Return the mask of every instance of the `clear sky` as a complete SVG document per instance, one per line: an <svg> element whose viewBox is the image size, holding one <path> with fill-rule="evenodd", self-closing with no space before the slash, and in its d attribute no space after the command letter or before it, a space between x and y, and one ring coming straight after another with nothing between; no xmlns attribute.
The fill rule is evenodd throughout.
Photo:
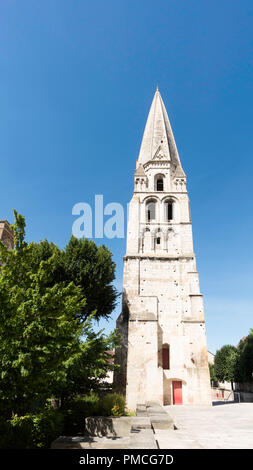
<svg viewBox="0 0 253 470"><path fill-rule="evenodd" d="M94 194L104 194L104 203L117 202L126 205L132 195L135 164L148 112L157 84L169 114L183 167L187 175L193 226L194 243L201 289L204 296L208 349L214 352L224 344L236 344L253 327L252 198L252 150L253 6L252 0L144 0L21 0L0 1L0 160L0 219L12 220L12 207L27 217L27 239L37 241L46 238L64 248L70 236L73 222L72 207L76 202L88 202L94 206ZM104 242L112 251L117 267L116 287L121 290L125 239L104 239L97 242ZM120 303L106 327L106 331L113 329L120 310Z"/></svg>

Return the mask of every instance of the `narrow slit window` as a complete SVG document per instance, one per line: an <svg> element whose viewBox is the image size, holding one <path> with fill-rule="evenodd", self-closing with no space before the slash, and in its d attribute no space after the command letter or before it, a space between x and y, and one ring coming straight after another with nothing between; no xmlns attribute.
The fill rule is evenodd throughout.
<svg viewBox="0 0 253 470"><path fill-rule="evenodd" d="M167 207L166 206L166 211L167 219L168 221L173 219L173 203L171 202L166 203Z"/></svg>
<svg viewBox="0 0 253 470"><path fill-rule="evenodd" d="M163 369L170 369L170 351L168 346L162 348L162 363Z"/></svg>
<svg viewBox="0 0 253 470"><path fill-rule="evenodd" d="M160 244L161 240L159 236L157 239L157 244Z"/></svg>
<svg viewBox="0 0 253 470"><path fill-rule="evenodd" d="M163 179L161 178L157 180L157 191L163 191Z"/></svg>

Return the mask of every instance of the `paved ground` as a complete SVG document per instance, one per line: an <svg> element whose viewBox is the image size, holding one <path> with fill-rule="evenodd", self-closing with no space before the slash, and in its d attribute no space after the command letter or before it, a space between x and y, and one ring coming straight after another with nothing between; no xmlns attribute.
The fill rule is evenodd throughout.
<svg viewBox="0 0 253 470"><path fill-rule="evenodd" d="M129 437L62 437L53 442L52 448L101 449L194 449L253 449L253 403L234 403L214 402L214 406L210 407L206 406L168 406L162 407L152 406L149 412L144 411L140 411L139 417L133 418L137 426L132 428L133 431ZM166 413L173 419L176 429L163 429L163 427L168 427ZM150 424L145 424L148 419Z"/></svg>
<svg viewBox="0 0 253 470"><path fill-rule="evenodd" d="M133 433L132 432L130 437L87 437L85 436L81 438L79 437L63 437L59 438L52 443L52 448L55 449L158 449L157 444L154 438L154 432L150 429L143 429L137 433L139 434Z"/></svg>
<svg viewBox="0 0 253 470"><path fill-rule="evenodd" d="M165 409L172 417L177 430L173 431L167 430L166 432L162 430L156 432L156 438L159 448L164 449L184 449L193 448L216 449L253 449L253 403L234 403L214 402L212 407L194 406L164 406Z"/></svg>

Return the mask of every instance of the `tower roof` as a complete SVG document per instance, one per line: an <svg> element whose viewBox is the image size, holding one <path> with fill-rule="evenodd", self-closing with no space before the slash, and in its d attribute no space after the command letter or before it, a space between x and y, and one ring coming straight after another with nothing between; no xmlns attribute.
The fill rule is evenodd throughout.
<svg viewBox="0 0 253 470"><path fill-rule="evenodd" d="M167 112L158 88L157 87L151 106L145 128L141 145L138 161L138 163L143 165L153 159L160 159L172 161L176 166L182 169L181 164L174 137Z"/></svg>
<svg viewBox="0 0 253 470"><path fill-rule="evenodd" d="M135 176L146 176L145 172L144 171L142 164L140 163L138 167L135 171Z"/></svg>

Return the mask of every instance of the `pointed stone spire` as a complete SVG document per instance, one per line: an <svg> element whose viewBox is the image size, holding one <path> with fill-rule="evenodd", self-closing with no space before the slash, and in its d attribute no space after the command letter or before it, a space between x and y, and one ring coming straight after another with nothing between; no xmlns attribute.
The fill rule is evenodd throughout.
<svg viewBox="0 0 253 470"><path fill-rule="evenodd" d="M143 165L153 159L160 159L172 161L176 167L179 167L184 174L181 164L175 141L168 116L168 115L157 85L157 88L152 102L142 140L138 161L138 163Z"/></svg>

